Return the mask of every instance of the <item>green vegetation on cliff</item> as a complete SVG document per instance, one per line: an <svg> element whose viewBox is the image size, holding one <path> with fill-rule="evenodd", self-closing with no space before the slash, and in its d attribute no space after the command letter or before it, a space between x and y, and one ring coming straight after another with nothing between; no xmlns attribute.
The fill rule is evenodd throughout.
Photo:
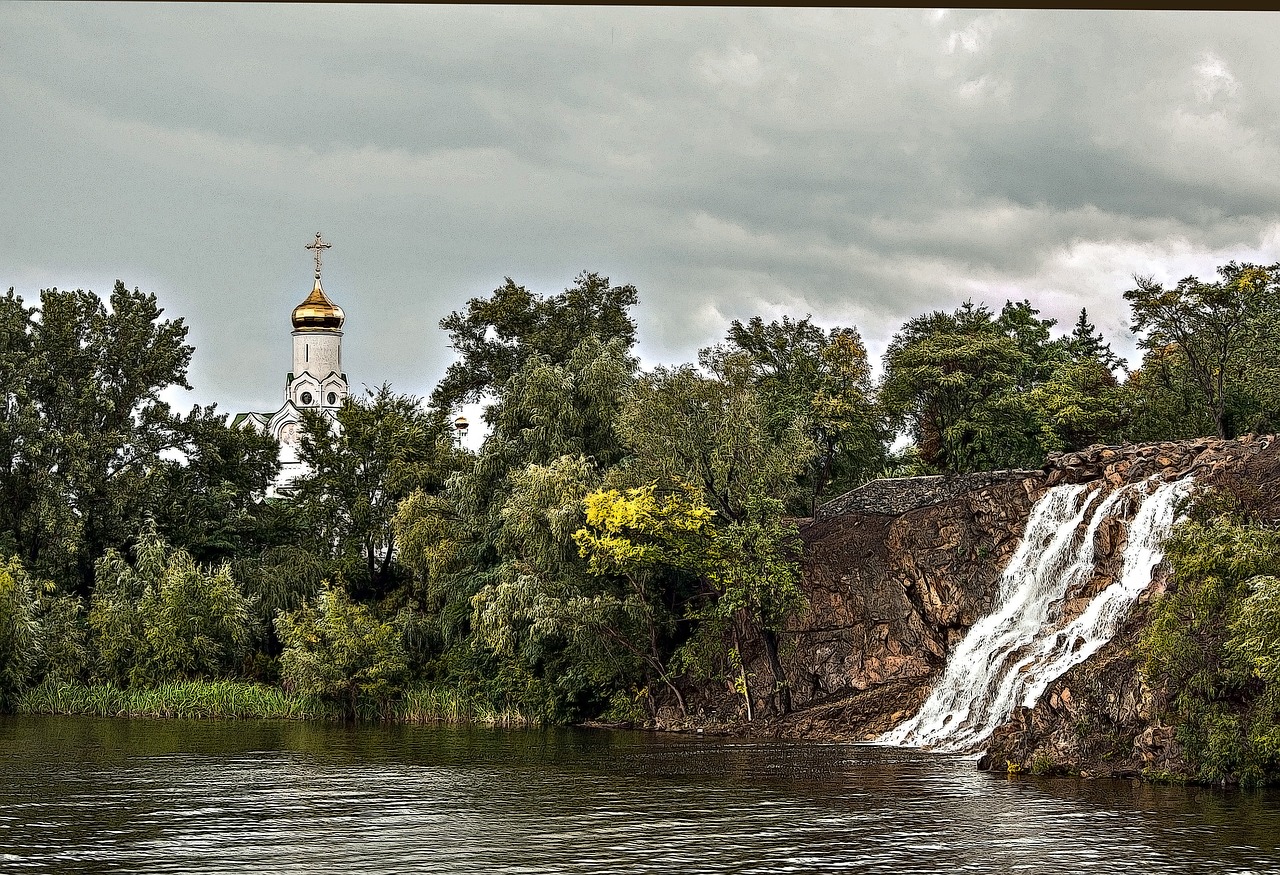
<svg viewBox="0 0 1280 875"><path fill-rule="evenodd" d="M1190 519L1179 526L1165 547L1173 571L1170 589L1153 605L1153 616L1139 646L1148 682L1161 693L1171 723L1197 780L1253 785L1280 781L1280 530L1242 515L1221 493L1201 502Z"/></svg>

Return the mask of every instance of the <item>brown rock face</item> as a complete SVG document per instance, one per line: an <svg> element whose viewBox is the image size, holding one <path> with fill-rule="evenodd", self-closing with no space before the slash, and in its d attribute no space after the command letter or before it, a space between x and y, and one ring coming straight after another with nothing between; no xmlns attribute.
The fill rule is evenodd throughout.
<svg viewBox="0 0 1280 875"><path fill-rule="evenodd" d="M1097 447L1051 457L1041 471L998 472L966 477L878 481L830 502L800 531L806 547L803 565L808 611L791 622L779 639L796 712L752 730L799 737L872 739L919 709L952 649L973 623L992 609L1001 572L1016 548L1032 506L1053 484L1103 481L1113 487L1161 473L1171 479L1189 475L1233 492L1264 518L1280 519L1280 439L1249 436L1228 442L1212 439L1117 447ZM1176 771L1181 756L1171 736L1160 727L1131 652L1145 614L1140 607L1113 642L1055 682L1034 709L1023 709L991 740L988 759L992 768L1006 768L1006 760L1027 769L1128 775L1145 767ZM1119 520L1100 526L1094 543L1099 560L1094 578L1064 600L1061 611L1069 619L1084 610L1090 599L1116 578L1128 533ZM705 688L696 699L718 721L742 720L741 697ZM766 713L764 679L771 676L760 654L746 653L756 716ZM1164 584L1160 574L1143 601Z"/></svg>
<svg viewBox="0 0 1280 875"><path fill-rule="evenodd" d="M1011 763L1024 771L1069 772L1098 776L1131 776L1141 774L1188 775L1189 769L1172 728L1161 723L1162 704L1173 691L1151 689L1144 682L1134 648L1146 622L1148 604L1168 585L1165 576L1159 572L1120 632L1093 657L1074 667L1052 684L1033 709L1022 709L990 739L981 767L1004 771ZM1280 521L1280 438L1248 436L1233 441L1201 440L1149 448L1136 446L1126 457L1132 471L1146 472L1151 461L1174 473L1187 474L1236 498L1245 512L1263 521ZM1077 470L1087 471L1088 459L1077 463Z"/></svg>
<svg viewBox="0 0 1280 875"><path fill-rule="evenodd" d="M995 485L895 516L861 514L816 521L801 531L807 548L803 567L810 611L789 626L784 641L791 657L786 664L795 704L801 707L899 681L927 689L927 682L940 670L951 647L978 618L989 610L1003 566L1016 547L1028 511L1038 491L1039 476ZM857 735L861 728L846 727Z"/></svg>

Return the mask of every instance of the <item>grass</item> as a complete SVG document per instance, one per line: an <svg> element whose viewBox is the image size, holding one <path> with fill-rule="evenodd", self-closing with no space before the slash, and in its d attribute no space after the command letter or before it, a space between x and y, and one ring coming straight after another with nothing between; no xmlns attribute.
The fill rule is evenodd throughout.
<svg viewBox="0 0 1280 875"><path fill-rule="evenodd" d="M103 717L259 719L329 719L337 716L337 710L313 697L291 694L277 687L245 681L215 680L166 683L139 689L122 689L109 685L87 685L60 683L46 683L26 691L18 701L16 711L21 714L98 716Z"/></svg>
<svg viewBox="0 0 1280 875"><path fill-rule="evenodd" d="M538 721L516 709L510 708L495 708L492 703L480 696L468 693L459 687L440 685L426 685L409 690L395 706L393 720L406 723L447 723L513 726L532 725Z"/></svg>
<svg viewBox="0 0 1280 875"><path fill-rule="evenodd" d="M123 689L107 684L90 685L48 682L23 692L14 709L18 714L144 718L341 720L341 709L314 696L288 692L279 687L247 681L226 679L164 683L152 687ZM515 709L498 709L484 699L452 686L428 685L408 690L391 708L388 715L391 722L420 724L433 723L477 724L512 726L534 725L537 721ZM377 721L381 713L374 703L368 703L359 713L362 720Z"/></svg>

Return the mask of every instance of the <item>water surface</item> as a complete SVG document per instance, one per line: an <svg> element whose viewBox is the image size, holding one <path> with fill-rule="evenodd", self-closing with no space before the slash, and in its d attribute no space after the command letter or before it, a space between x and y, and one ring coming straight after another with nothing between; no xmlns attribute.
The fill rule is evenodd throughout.
<svg viewBox="0 0 1280 875"><path fill-rule="evenodd" d="M1280 795L1109 781L1015 778L976 773L971 759L881 746L742 741L632 732L419 727L346 728L316 723L112 720L26 717L0 719L0 872L564 873L1079 872L1280 872Z"/></svg>

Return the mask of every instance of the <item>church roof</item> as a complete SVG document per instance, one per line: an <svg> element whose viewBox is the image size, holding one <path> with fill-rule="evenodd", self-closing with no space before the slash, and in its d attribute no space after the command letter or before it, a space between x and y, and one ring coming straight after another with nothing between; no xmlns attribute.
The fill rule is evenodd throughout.
<svg viewBox="0 0 1280 875"><path fill-rule="evenodd" d="M332 330L341 328L345 318L343 310L331 301L323 290L319 276L317 275L313 289L309 296L292 311L292 324L296 330Z"/></svg>

